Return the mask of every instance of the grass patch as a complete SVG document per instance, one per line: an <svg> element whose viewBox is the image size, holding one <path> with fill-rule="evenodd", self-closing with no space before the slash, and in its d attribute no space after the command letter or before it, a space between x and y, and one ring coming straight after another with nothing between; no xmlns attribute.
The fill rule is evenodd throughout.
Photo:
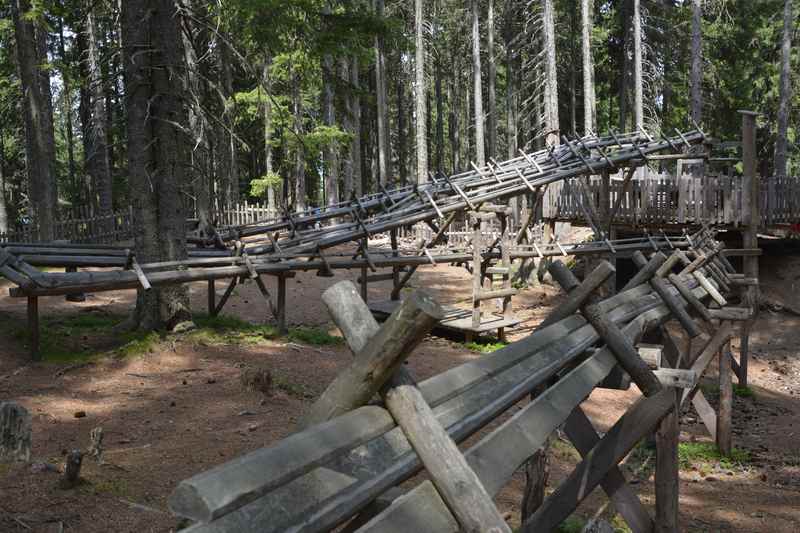
<svg viewBox="0 0 800 533"><path fill-rule="evenodd" d="M204 315L197 315L192 318L198 328L189 333L188 338L195 342L206 345L235 344L258 344L266 340L275 339L278 335L277 329L273 326L252 324L236 317L225 315L212 316Z"/></svg>
<svg viewBox="0 0 800 533"><path fill-rule="evenodd" d="M508 343L499 340L495 338L490 337L488 338L480 338L476 341L463 344L469 350L481 353L491 353L506 346Z"/></svg>
<svg viewBox="0 0 800 533"><path fill-rule="evenodd" d="M161 339L160 335L156 332L143 333L135 332L126 334L130 340L114 351L119 357L133 357L154 351L155 345L159 343Z"/></svg>
<svg viewBox="0 0 800 533"><path fill-rule="evenodd" d="M320 328L308 327L291 328L287 336L290 341L303 343L311 345L323 346L328 345L339 345L343 343L344 339L340 337L331 335L325 330Z"/></svg>
<svg viewBox="0 0 800 533"><path fill-rule="evenodd" d="M581 459L580 453L570 443L566 442L559 438L553 438L551 441L551 449L552 453L563 460L576 461L580 461Z"/></svg>
<svg viewBox="0 0 800 533"><path fill-rule="evenodd" d="M130 495L130 489L126 480L120 479L116 479L112 480L105 480L93 482L86 487L96 494L108 494L122 498L128 498Z"/></svg>
<svg viewBox="0 0 800 533"><path fill-rule="evenodd" d="M278 375L273 375L273 386L291 396L301 399L310 399L314 397L313 392L308 387L303 384L293 382L282 376Z"/></svg>
<svg viewBox="0 0 800 533"><path fill-rule="evenodd" d="M754 391L750 387L744 386L737 384L733 384L733 392L735 396L745 398L750 398L754 396Z"/></svg>
<svg viewBox="0 0 800 533"><path fill-rule="evenodd" d="M570 516L557 527L555 531L558 533L580 533L586 525L586 520L577 516L574 515Z"/></svg>
<svg viewBox="0 0 800 533"><path fill-rule="evenodd" d="M678 448L678 456L680 469L689 469L696 464L718 464L720 467L730 469L736 467L742 466L750 461L750 452L734 448L731 453L731 457L722 456L717 449L715 444L706 442L680 442Z"/></svg>

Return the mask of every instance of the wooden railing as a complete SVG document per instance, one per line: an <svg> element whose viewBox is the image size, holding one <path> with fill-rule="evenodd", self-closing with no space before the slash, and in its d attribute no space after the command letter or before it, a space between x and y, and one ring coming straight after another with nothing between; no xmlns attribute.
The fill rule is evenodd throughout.
<svg viewBox="0 0 800 533"><path fill-rule="evenodd" d="M613 222L634 226L711 224L737 227L746 223L742 211L742 186L741 177L728 175L713 175L695 176L684 174L678 178L671 174L650 171L644 166L640 174L626 185L621 173L611 177L607 205L602 205L602 178L598 176L575 178L563 182L546 195L543 208L544 217L564 220L579 221L586 219L582 205L586 197L596 212L613 212L614 206L620 203ZM761 223L763 227L778 225L793 224L800 221L800 177L782 178L769 177L761 180L760 197ZM582 181L586 194L585 198L578 180Z"/></svg>

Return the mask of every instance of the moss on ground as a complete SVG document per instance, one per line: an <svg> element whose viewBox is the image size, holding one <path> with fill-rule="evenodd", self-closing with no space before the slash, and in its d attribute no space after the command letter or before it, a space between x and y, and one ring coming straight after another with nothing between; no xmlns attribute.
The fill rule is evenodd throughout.
<svg viewBox="0 0 800 533"><path fill-rule="evenodd" d="M678 456L680 468L685 469L689 469L695 466L701 467L718 465L719 467L729 469L742 466L750 461L751 457L748 451L734 448L730 457L723 456L718 450L715 444L708 442L680 442L678 448Z"/></svg>

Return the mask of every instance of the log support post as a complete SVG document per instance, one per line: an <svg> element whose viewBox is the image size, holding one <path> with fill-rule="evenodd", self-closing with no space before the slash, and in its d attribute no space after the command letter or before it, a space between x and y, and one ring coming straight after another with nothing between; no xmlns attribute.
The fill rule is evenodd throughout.
<svg viewBox="0 0 800 533"><path fill-rule="evenodd" d="M27 296L27 316L29 335L29 350L32 361L37 361L41 360L40 341L40 329L38 305L38 297L34 296Z"/></svg>
<svg viewBox="0 0 800 533"><path fill-rule="evenodd" d="M87 299L84 293L71 293L66 295L65 299L69 302L83 302ZM78 271L77 267L66 267L64 272L71 273L75 273Z"/></svg>
<svg viewBox="0 0 800 533"><path fill-rule="evenodd" d="M215 312L216 307L216 303L215 280L210 278L207 282L207 307L209 316L213 316Z"/></svg>
<svg viewBox="0 0 800 533"><path fill-rule="evenodd" d="M277 322L279 334L283 335L288 332L286 311L286 280L287 276L281 274L277 276L278 291L277 298Z"/></svg>
<svg viewBox="0 0 800 533"><path fill-rule="evenodd" d="M392 284L393 288L390 295L391 300L399 300L400 276L400 267L396 265L392 267ZM392 252L393 257L399 257L398 246L398 228L393 228L390 233ZM365 274L362 270L362 276ZM364 299L365 303L368 300Z"/></svg>
<svg viewBox="0 0 800 533"><path fill-rule="evenodd" d="M655 531L661 533L677 533L679 529L679 474L678 447L680 430L679 425L679 407L681 388L672 388L673 394L674 409L662 419L655 434L656 446L655 490L656 506ZM664 327L661 332L664 349L661 360L661 366L668 368L679 368L682 358L675 343L669 336Z"/></svg>
<svg viewBox="0 0 800 533"><path fill-rule="evenodd" d="M730 340L719 350L719 387L720 393L716 429L716 441L719 452L725 456L730 456L732 449L732 418L733 396L731 355L730 344Z"/></svg>

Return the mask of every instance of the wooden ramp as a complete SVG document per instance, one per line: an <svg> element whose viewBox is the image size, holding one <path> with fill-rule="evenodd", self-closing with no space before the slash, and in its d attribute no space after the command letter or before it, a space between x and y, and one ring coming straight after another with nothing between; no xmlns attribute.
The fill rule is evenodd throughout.
<svg viewBox="0 0 800 533"><path fill-rule="evenodd" d="M484 315L478 328L473 327L471 311L450 306L442 306L444 317L434 329L432 333L449 334L464 335L467 342L484 333L494 330L498 330L498 338L505 338L505 328L515 327L522 322L518 317L505 318L501 315L492 313ZM401 304L400 300L375 301L368 304L370 310L378 321L383 321Z"/></svg>

